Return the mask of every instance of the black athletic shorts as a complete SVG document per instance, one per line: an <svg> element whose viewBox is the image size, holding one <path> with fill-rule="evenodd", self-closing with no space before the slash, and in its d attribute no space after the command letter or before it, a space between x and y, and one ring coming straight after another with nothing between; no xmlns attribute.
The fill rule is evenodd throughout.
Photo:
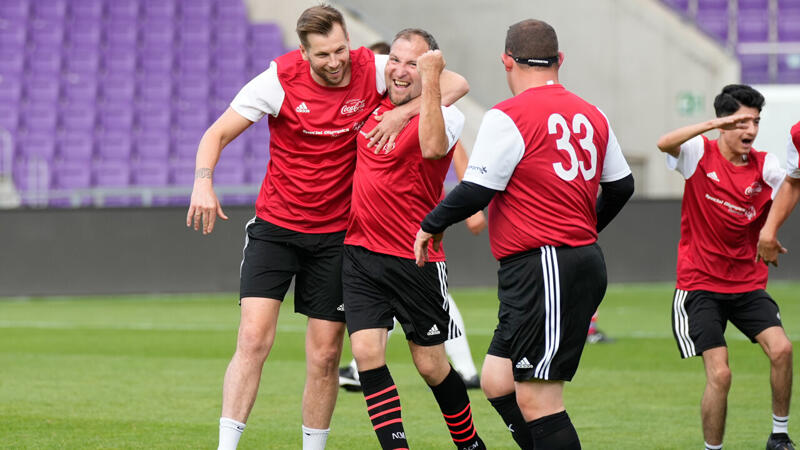
<svg viewBox="0 0 800 450"><path fill-rule="evenodd" d="M422 346L432 346L460 336L462 332L450 317L447 290L447 274L445 262L430 262L420 269L413 260L374 252L358 246L345 245L342 275L346 320L349 335L363 329L383 328L392 329L395 316L401 325L408 340Z"/></svg>
<svg viewBox="0 0 800 450"><path fill-rule="evenodd" d="M675 289L672 311L673 332L682 358L699 356L708 349L727 346L724 335L728 320L755 344L758 333L772 326L782 326L778 306L768 293L761 289L744 293L728 294L700 290L688 291Z"/></svg>
<svg viewBox="0 0 800 450"><path fill-rule="evenodd" d="M606 290L607 278L605 263L601 248L596 244L579 247L557 247L547 246L510 256L501 260L498 273L499 321L488 351L490 355L511 359L515 381L523 381L533 379L570 381L576 372L584 346L591 318L601 302Z"/></svg>
<svg viewBox="0 0 800 450"><path fill-rule="evenodd" d="M255 217L246 225L246 237L240 273L240 298L257 297L283 300L294 276L295 278L294 300L295 311L309 317L340 322L344 322L344 308L342 300L341 269L344 231L332 233L304 233L286 229Z"/></svg>

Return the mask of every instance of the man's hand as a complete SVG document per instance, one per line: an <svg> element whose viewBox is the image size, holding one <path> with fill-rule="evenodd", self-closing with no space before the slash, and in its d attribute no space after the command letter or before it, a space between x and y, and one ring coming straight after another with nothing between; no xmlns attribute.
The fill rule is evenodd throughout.
<svg viewBox="0 0 800 450"><path fill-rule="evenodd" d="M785 254L789 251L782 246L775 236L766 235L762 232L758 240L756 262L761 261L768 265L771 264L778 266L778 254Z"/></svg>
<svg viewBox="0 0 800 450"><path fill-rule="evenodd" d="M433 246L434 250L438 251L443 237L443 232L435 235L425 232L420 228L417 233L414 245L414 251L416 262L419 267L423 267L428 260L428 245L429 241L433 240Z"/></svg>
<svg viewBox="0 0 800 450"><path fill-rule="evenodd" d="M417 58L417 69L424 83L433 82L438 86L439 82L439 76L445 68L446 63L440 50L429 50Z"/></svg>
<svg viewBox="0 0 800 450"><path fill-rule="evenodd" d="M368 148L375 146L374 154L378 154L382 151L385 155L394 149L394 143L397 136L408 123L409 119L405 113L399 108L395 108L382 114L374 116L378 123L365 137L370 141L366 144Z"/></svg>
<svg viewBox="0 0 800 450"><path fill-rule="evenodd" d="M474 235L479 235L487 226L487 222L483 211L478 211L478 212L466 219L465 223L470 232Z"/></svg>
<svg viewBox="0 0 800 450"><path fill-rule="evenodd" d="M211 182L211 169L198 169L195 180L195 184L192 192L190 206L187 213L186 222L186 227L193 227L197 231L202 225L202 231L203 235L210 234L213 230L217 215L224 220L228 220L214 191Z"/></svg>
<svg viewBox="0 0 800 450"><path fill-rule="evenodd" d="M738 114L727 116L721 117L714 120L714 127L717 128L727 130L732 130L737 128L741 126L745 126L745 123L750 120L754 120L756 117L750 114L742 113L744 114Z"/></svg>

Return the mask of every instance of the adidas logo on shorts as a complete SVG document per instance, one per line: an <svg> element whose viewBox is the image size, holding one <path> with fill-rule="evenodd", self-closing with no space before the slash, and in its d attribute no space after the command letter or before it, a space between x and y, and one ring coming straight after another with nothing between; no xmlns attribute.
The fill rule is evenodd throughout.
<svg viewBox="0 0 800 450"><path fill-rule="evenodd" d="M439 335L440 333L440 332L436 324L435 323L427 333L427 336Z"/></svg>
<svg viewBox="0 0 800 450"><path fill-rule="evenodd" d="M532 364L528 361L526 357L522 357L524 358L518 362L515 367L518 369L531 369L533 368Z"/></svg>
<svg viewBox="0 0 800 450"><path fill-rule="evenodd" d="M297 107L296 108L296 112L299 113L310 113L310 111L304 101Z"/></svg>
<svg viewBox="0 0 800 450"><path fill-rule="evenodd" d="M344 310L344 306L345 305L341 304L337 307L337 311L339 311L343 312Z"/></svg>

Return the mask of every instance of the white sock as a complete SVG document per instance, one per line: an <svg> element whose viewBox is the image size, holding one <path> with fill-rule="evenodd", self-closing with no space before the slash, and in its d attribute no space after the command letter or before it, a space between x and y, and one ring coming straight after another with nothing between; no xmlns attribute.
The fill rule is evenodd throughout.
<svg viewBox="0 0 800 450"><path fill-rule="evenodd" d="M237 447L242 433L245 428L246 424L226 417L221 417L219 425L219 441L218 450L235 450Z"/></svg>
<svg viewBox="0 0 800 450"><path fill-rule="evenodd" d="M784 433L788 434L788 422L789 416L781 417L774 414L772 415L773 421L773 429L772 433Z"/></svg>
<svg viewBox="0 0 800 450"><path fill-rule="evenodd" d="M303 442L303 450L324 450L330 430L330 428L326 429L317 429L309 428L304 425L302 426Z"/></svg>
<svg viewBox="0 0 800 450"><path fill-rule="evenodd" d="M449 340L445 342L445 350L452 362L456 371L465 379L471 378L477 374L477 370L474 364L467 339L463 319L458 309L452 296L448 292L449 311L451 317L462 332L462 335L457 338Z"/></svg>
<svg viewBox="0 0 800 450"><path fill-rule="evenodd" d="M722 443L718 445L712 445L705 442L705 449L708 450L721 450L723 447Z"/></svg>

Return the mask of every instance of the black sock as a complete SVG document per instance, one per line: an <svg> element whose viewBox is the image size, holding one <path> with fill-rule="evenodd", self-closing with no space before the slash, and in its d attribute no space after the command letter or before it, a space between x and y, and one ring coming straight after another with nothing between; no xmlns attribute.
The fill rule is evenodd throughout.
<svg viewBox="0 0 800 450"><path fill-rule="evenodd" d="M513 392L507 395L488 399L491 404L501 417L511 433L513 438L522 450L533 450L533 442L531 437L531 433L516 401L516 393Z"/></svg>
<svg viewBox="0 0 800 450"><path fill-rule="evenodd" d="M486 448L474 427L470 403L465 384L459 374L451 367L449 374L439 385L430 387L439 406L454 443L458 449L474 450Z"/></svg>
<svg viewBox="0 0 800 450"><path fill-rule="evenodd" d="M534 447L538 450L581 450L581 445L577 433L565 410L558 413L542 417L527 423L534 443Z"/></svg>
<svg viewBox="0 0 800 450"><path fill-rule="evenodd" d="M396 386L386 365L375 369L359 372L359 377L367 406L367 411L380 444L383 450L398 449L407 449L408 445L405 436L401 415L401 406Z"/></svg>

